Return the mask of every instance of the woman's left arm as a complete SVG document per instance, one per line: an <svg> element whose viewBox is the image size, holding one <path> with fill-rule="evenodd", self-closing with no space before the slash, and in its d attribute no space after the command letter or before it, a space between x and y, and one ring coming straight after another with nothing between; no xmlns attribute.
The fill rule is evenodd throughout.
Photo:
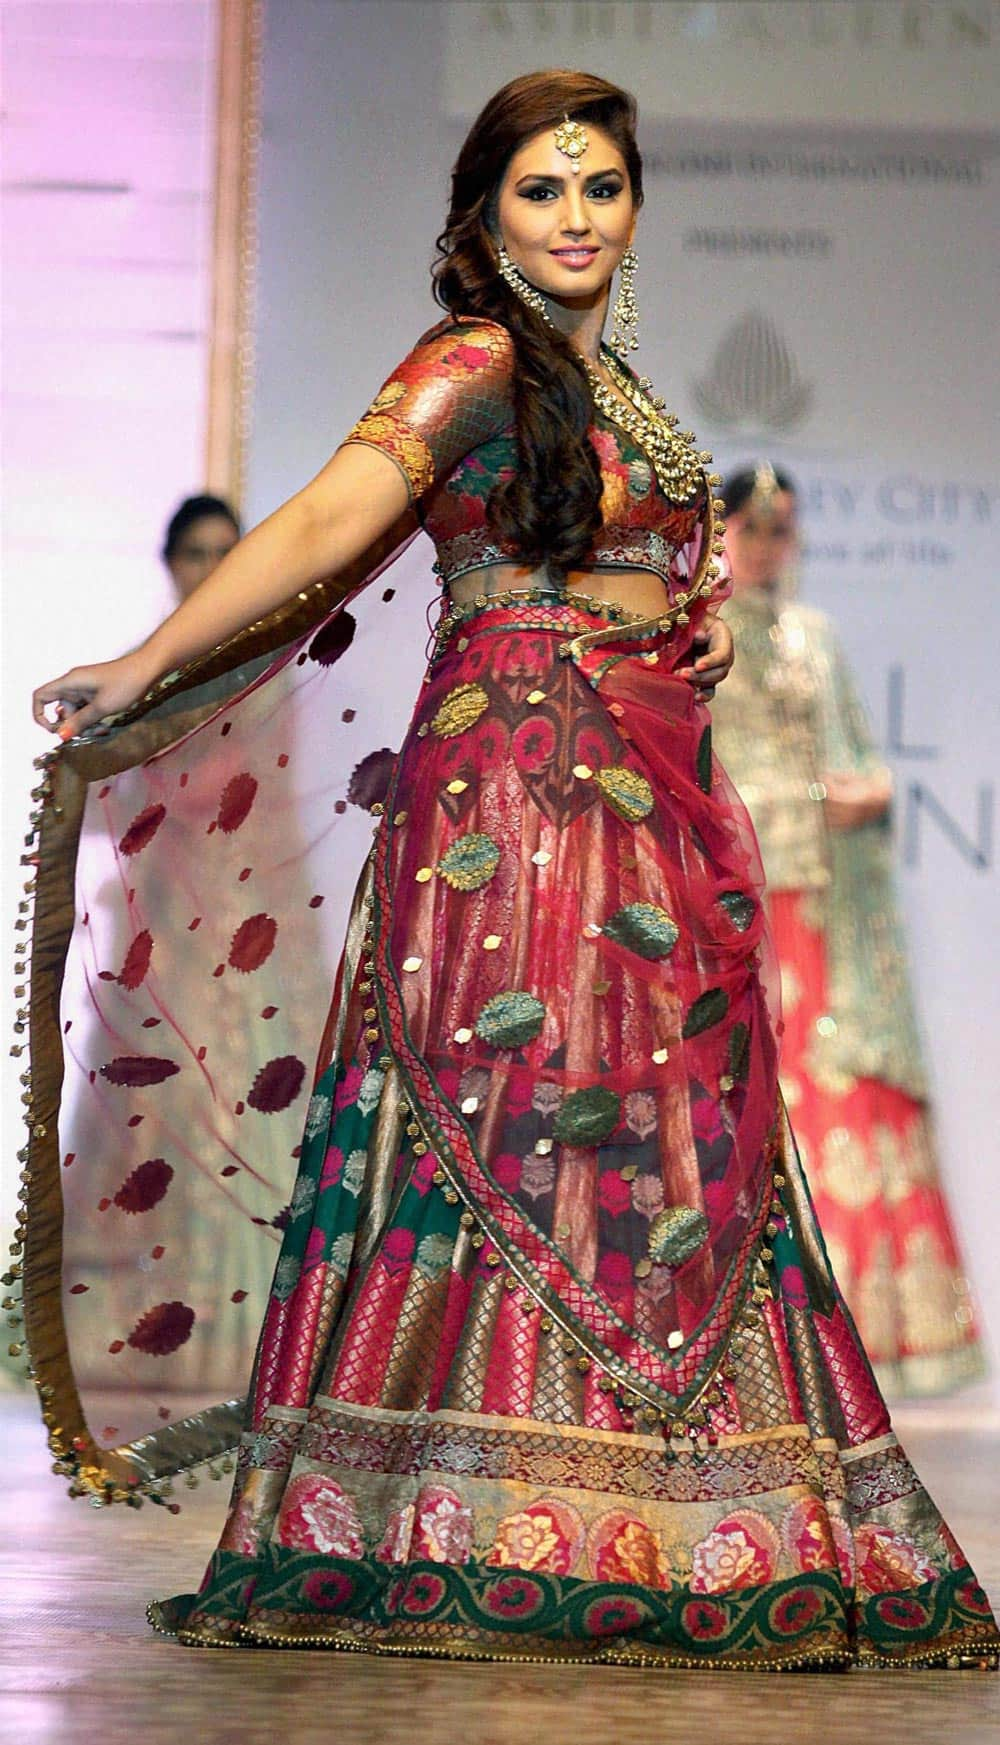
<svg viewBox="0 0 1000 1745"><path fill-rule="evenodd" d="M727 624L713 613L708 613L693 640L691 652L700 651L692 662L678 669L678 676L687 679L695 688L703 700L711 700L717 685L725 679L732 667L735 650L731 632Z"/></svg>

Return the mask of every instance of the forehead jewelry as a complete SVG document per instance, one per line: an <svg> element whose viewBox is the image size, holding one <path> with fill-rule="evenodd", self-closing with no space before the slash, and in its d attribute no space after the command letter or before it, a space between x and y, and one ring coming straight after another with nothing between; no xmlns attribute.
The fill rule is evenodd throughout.
<svg viewBox="0 0 1000 1745"><path fill-rule="evenodd" d="M580 160L588 149L589 139L586 131L581 123L571 120L567 114L554 131L554 139L557 149L571 160L571 168L574 175L580 174L581 168Z"/></svg>
<svg viewBox="0 0 1000 1745"><path fill-rule="evenodd" d="M753 488L750 501L753 508L759 512L768 515L774 512L775 501L780 489L773 465L768 461L760 461L755 468Z"/></svg>

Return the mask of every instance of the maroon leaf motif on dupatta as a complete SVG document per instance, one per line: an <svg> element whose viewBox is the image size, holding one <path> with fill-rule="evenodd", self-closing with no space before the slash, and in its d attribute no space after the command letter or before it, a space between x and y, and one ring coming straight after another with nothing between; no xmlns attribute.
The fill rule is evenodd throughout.
<svg viewBox="0 0 1000 1745"><path fill-rule="evenodd" d="M337 613L321 628L311 642L308 651L310 658L322 666L330 666L340 659L352 643L356 632L356 621L352 614L345 610Z"/></svg>
<svg viewBox="0 0 1000 1745"><path fill-rule="evenodd" d="M274 949L278 928L276 920L262 912L249 917L241 924L234 934L228 956L228 962L231 967L243 973L250 973L258 969L270 956Z"/></svg>
<svg viewBox="0 0 1000 1745"><path fill-rule="evenodd" d="M128 1336L127 1344L134 1349L152 1355L165 1356L177 1349L189 1339L196 1317L193 1309L179 1300L158 1304L143 1315Z"/></svg>
<svg viewBox="0 0 1000 1745"><path fill-rule="evenodd" d="M276 1057L263 1066L257 1074L247 1098L248 1105L261 1113L274 1113L282 1111L294 1101L302 1087L306 1069L304 1063L292 1054Z"/></svg>
<svg viewBox="0 0 1000 1745"><path fill-rule="evenodd" d="M258 789L257 780L248 772L242 772L231 779L222 791L216 821L219 829L226 834L234 833L245 821L254 803Z"/></svg>
<svg viewBox="0 0 1000 1745"><path fill-rule="evenodd" d="M130 991L135 991L142 983L149 969L154 942L152 934L148 929L144 929L134 937L129 947L117 979L120 985Z"/></svg>
<svg viewBox="0 0 1000 1745"><path fill-rule="evenodd" d="M353 804L365 810L370 810L374 804L385 802L397 754L387 746L366 755L354 768L348 783L347 798Z"/></svg>
<svg viewBox="0 0 1000 1745"><path fill-rule="evenodd" d="M173 1168L160 1157L145 1161L134 1169L125 1180L114 1197L114 1204L127 1213L136 1214L150 1210L164 1197L174 1174Z"/></svg>
<svg viewBox="0 0 1000 1745"><path fill-rule="evenodd" d="M101 1075L111 1083L121 1086L142 1087L160 1083L178 1073L180 1069L176 1063L166 1058L134 1056L122 1056L113 1060L100 1069Z"/></svg>
<svg viewBox="0 0 1000 1745"><path fill-rule="evenodd" d="M156 833L166 815L166 807L160 802L147 807L137 815L119 840L118 846L121 853L127 856L134 856L147 846Z"/></svg>

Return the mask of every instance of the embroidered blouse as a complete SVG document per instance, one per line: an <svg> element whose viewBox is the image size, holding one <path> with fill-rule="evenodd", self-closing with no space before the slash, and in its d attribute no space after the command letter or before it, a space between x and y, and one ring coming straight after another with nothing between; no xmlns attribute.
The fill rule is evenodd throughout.
<svg viewBox="0 0 1000 1745"><path fill-rule="evenodd" d="M518 560L516 553L500 545L487 521L487 502L496 484L513 475L517 463L512 381L514 346L508 330L486 320L450 318L427 333L391 375L346 440L365 443L388 455L401 469L417 512L437 551L436 568L445 586L468 572ZM704 489L683 505L666 497L648 455L624 430L597 411L589 433L598 456L603 480L602 525L586 566L595 569L640 569L654 572L670 585L691 573L691 565L677 558L695 537L706 508Z"/></svg>

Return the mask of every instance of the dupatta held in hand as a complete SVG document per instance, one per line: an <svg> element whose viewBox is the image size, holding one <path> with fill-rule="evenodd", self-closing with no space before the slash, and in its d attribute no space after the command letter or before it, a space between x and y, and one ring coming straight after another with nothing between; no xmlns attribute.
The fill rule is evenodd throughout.
<svg viewBox="0 0 1000 1745"><path fill-rule="evenodd" d="M353 572L319 585L161 684L104 735L80 739L39 756L17 956L18 995L31 1001L19 1010L14 1055L27 1056L21 1207L6 1287L23 1297L24 1334L57 1469L97 1500L164 1499L170 1476L223 1453L235 1442L259 1322L291 1195L323 1015L328 1008L351 890L370 837L369 807L380 795L423 667L425 637L419 620L432 589L421 545L351 612L344 606L405 552L415 533L408 515ZM370 673L389 650L396 683L371 696ZM32 899L31 944L20 937Z"/></svg>

